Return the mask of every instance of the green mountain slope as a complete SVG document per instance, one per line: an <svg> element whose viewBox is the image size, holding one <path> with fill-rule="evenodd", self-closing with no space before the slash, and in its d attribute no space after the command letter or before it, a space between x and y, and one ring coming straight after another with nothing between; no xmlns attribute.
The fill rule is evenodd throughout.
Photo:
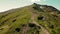
<svg viewBox="0 0 60 34"><path fill-rule="evenodd" d="M1 13L0 14L0 34L60 34L60 11L55 8L54 7L45 5L40 5L35 3L33 4L32 5L20 8L9 10L5 12Z"/></svg>

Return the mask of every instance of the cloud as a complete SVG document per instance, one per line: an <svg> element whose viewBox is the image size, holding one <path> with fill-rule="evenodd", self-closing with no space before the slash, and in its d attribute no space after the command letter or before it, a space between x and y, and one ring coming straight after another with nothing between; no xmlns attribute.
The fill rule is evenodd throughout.
<svg viewBox="0 0 60 34"><path fill-rule="evenodd" d="M31 0L31 2L39 2L41 0Z"/></svg>
<svg viewBox="0 0 60 34"><path fill-rule="evenodd" d="M45 1L47 0L42 0Z"/></svg>
<svg viewBox="0 0 60 34"><path fill-rule="evenodd" d="M30 1L34 3L35 2L42 2L47 0L32 0Z"/></svg>

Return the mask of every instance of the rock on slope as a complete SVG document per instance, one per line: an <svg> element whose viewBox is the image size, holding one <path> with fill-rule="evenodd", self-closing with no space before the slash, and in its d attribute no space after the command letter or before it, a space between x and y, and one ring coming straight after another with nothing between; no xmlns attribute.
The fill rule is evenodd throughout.
<svg viewBox="0 0 60 34"><path fill-rule="evenodd" d="M20 8L9 10L5 12L1 13L0 14L0 34L60 34L60 11L55 8L54 7L45 5L40 5L35 3L33 4L32 5Z"/></svg>

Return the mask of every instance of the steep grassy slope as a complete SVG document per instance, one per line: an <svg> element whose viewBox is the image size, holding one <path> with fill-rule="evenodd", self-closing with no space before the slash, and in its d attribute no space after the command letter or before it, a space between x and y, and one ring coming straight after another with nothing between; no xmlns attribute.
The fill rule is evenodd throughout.
<svg viewBox="0 0 60 34"><path fill-rule="evenodd" d="M51 6L47 6L47 5L40 5L39 7L40 7L40 9L37 9L37 10L40 10L41 9L41 11L38 12L39 13L39 16L36 18L36 21L43 26L50 32L50 34L60 34L59 32L60 32L60 13L59 10L57 10L57 9ZM35 7L36 10L36 7ZM44 10L42 11L42 10ZM38 18L38 19L37 19Z"/></svg>
<svg viewBox="0 0 60 34"><path fill-rule="evenodd" d="M43 5L35 4L35 3L32 5L20 8L10 10L6 12L0 13L0 34L56 34L60 34L60 14L59 10L58 10L51 6ZM32 23L35 22L37 23ZM45 31L44 32L44 30L45 30ZM47 32L48 32L49 33L47 33Z"/></svg>

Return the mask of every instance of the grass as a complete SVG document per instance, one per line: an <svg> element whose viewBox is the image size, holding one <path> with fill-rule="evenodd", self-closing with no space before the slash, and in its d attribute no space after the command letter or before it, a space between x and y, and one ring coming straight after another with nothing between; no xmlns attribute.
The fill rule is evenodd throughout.
<svg viewBox="0 0 60 34"><path fill-rule="evenodd" d="M43 26L45 28L49 31L50 34L60 34L60 16L56 17L52 15L58 15L57 13L51 10L51 12L49 12L47 11L47 12L44 12L44 10L42 11L41 10L35 10L35 9L33 9L33 7L35 5L27 6L22 8L17 8L18 9L8 10L12 12L8 12L8 13L6 12L5 13L2 13L0 14L0 29L2 29L2 30L0 30L0 34L21 34L21 32L17 32L15 31L15 28L21 28L22 29L23 27L21 26L21 24L26 24L33 21L31 21L31 16L32 15L31 12L32 12L37 15L34 17L36 22ZM44 18L43 20L39 20L37 19L39 16L43 16ZM27 34L31 34L32 31L36 31L32 29L27 32ZM41 34L44 34L43 31L40 32ZM54 12L54 14L51 14L51 12ZM51 28L51 25L53 25L53 28ZM13 20L16 20L13 22ZM36 7L37 8L37 7ZM3 29L2 29L3 28ZM37 29L36 29L37 30ZM39 30L39 29L38 30ZM36 32L35 32L36 33Z"/></svg>

